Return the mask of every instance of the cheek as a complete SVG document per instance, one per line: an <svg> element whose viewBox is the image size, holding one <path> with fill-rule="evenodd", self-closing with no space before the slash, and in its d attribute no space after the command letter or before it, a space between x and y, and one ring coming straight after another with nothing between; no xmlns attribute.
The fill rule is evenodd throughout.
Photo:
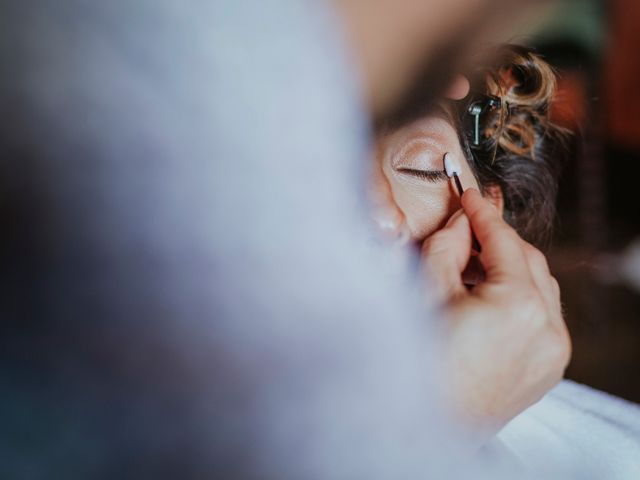
<svg viewBox="0 0 640 480"><path fill-rule="evenodd" d="M397 205L403 213L413 239L420 240L430 235L442 226L448 218L457 208L458 198L450 188L450 183L420 185L419 183L414 184L401 181L391 175L389 181L394 199Z"/></svg>
<svg viewBox="0 0 640 480"><path fill-rule="evenodd" d="M453 181L440 184L422 184L418 182L414 184L401 181L385 168L385 173L388 179L395 202L404 215L413 240L421 240L429 236L442 227L453 213L461 208L459 196ZM462 166L461 182L464 188L479 188L476 180L468 166Z"/></svg>
<svg viewBox="0 0 640 480"><path fill-rule="evenodd" d="M446 221L452 212L450 206L449 195L444 195L440 192L425 193L420 195L410 194L406 191L398 190L397 198L398 205L403 212L412 237L415 240L423 239L430 235L440 228Z"/></svg>

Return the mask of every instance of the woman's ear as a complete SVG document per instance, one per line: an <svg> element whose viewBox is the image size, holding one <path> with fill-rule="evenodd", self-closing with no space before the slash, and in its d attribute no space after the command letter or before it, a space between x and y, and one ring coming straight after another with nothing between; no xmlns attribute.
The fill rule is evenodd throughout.
<svg viewBox="0 0 640 480"><path fill-rule="evenodd" d="M504 214L504 199L502 191L499 185L492 184L485 187L484 191L484 195L486 199L490 201L499 211L501 216Z"/></svg>

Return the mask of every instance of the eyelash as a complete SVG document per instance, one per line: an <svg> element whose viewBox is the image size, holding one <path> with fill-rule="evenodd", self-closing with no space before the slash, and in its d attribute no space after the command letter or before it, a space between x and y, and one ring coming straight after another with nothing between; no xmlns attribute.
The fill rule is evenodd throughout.
<svg viewBox="0 0 640 480"><path fill-rule="evenodd" d="M400 168L398 171L401 173L410 175L421 179L427 181L435 183L448 180L448 177L444 171L430 171L420 170L405 168Z"/></svg>

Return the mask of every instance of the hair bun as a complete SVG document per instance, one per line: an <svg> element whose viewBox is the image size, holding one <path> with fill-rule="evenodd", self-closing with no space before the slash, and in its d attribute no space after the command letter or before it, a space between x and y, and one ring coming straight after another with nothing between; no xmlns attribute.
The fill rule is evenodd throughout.
<svg viewBox="0 0 640 480"><path fill-rule="evenodd" d="M469 133L465 131L466 151L482 189L492 185L500 187L504 201L504 218L524 239L541 248L546 245L551 235L555 213L555 201L557 190L557 178L565 155L564 140L566 131L554 125L549 119L549 107L554 98L556 90L556 75L552 68L538 55L526 47L508 45L498 48L489 62L472 77L473 91L501 98L500 107L490 111L482 117L482 133L484 137L480 148L471 149L468 143ZM468 121L469 114L468 107L462 106L461 118Z"/></svg>
<svg viewBox="0 0 640 480"><path fill-rule="evenodd" d="M520 155L535 156L535 147L538 135L543 135L549 127L549 106L555 95L556 89L556 76L551 66L531 50L525 47L513 45L506 45L498 50L495 61L485 76L485 89L487 94L498 96L502 99L502 105L496 115L488 132L500 146L507 151Z"/></svg>

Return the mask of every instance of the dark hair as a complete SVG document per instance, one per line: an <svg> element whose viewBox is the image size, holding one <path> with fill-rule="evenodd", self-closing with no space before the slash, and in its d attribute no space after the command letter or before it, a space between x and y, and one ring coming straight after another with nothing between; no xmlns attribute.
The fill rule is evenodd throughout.
<svg viewBox="0 0 640 480"><path fill-rule="evenodd" d="M558 179L563 159L566 154L565 141L568 132L552 123L549 117L549 108L556 92L556 74L549 65L529 48L513 45L505 45L498 50L489 65L477 71L472 77L472 93L468 99L458 103L457 108L461 141L473 171L482 189L486 190L488 186L500 186L504 201L504 218L526 240L543 249L549 242L554 224ZM479 142L475 135L475 119L469 108L481 101L484 109L480 117Z"/></svg>

